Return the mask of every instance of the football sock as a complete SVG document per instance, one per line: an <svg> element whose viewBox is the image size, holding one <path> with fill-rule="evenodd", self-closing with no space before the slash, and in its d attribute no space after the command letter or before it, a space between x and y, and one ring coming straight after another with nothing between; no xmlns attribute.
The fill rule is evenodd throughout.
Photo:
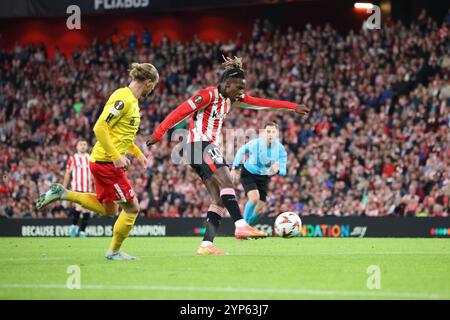
<svg viewBox="0 0 450 320"><path fill-rule="evenodd" d="M65 200L79 204L85 208L89 210L97 213L101 215L107 215L103 206L96 198L96 194L92 193L86 193L70 191L67 191L65 195L63 196L61 200Z"/></svg>
<svg viewBox="0 0 450 320"><path fill-rule="evenodd" d="M113 253L117 252L120 248L123 242L128 236L133 226L138 215L137 213L128 213L122 210L114 225L113 232L113 237L110 245L110 249Z"/></svg>
<svg viewBox="0 0 450 320"><path fill-rule="evenodd" d="M90 216L90 214L86 212L84 212L81 220L80 231L83 232L84 232L87 226Z"/></svg>
<svg viewBox="0 0 450 320"><path fill-rule="evenodd" d="M207 211L206 230L204 235L203 242L208 241L212 243L216 235L218 228L220 224L221 216L217 213L213 211L211 211L211 205L208 212Z"/></svg>
<svg viewBox="0 0 450 320"><path fill-rule="evenodd" d="M252 217L255 213L254 210L256 206L256 204L251 201L248 201L246 204L244 212L244 219L249 225L252 218Z"/></svg>
<svg viewBox="0 0 450 320"><path fill-rule="evenodd" d="M250 217L249 221L247 221L249 225L253 226L254 225L261 219L262 215L263 214L258 214L255 212L252 213L254 214Z"/></svg>
<svg viewBox="0 0 450 320"><path fill-rule="evenodd" d="M213 244L212 243L211 241L202 241L201 246L202 247L204 248L209 246Z"/></svg>
<svg viewBox="0 0 450 320"><path fill-rule="evenodd" d="M78 225L79 220L80 216L80 212L76 210L73 210L73 215L72 224L76 226L77 225Z"/></svg>
<svg viewBox="0 0 450 320"><path fill-rule="evenodd" d="M235 221L235 223L234 223L236 228L239 228L244 227L249 225L245 222L245 220L241 218L240 220Z"/></svg>
<svg viewBox="0 0 450 320"><path fill-rule="evenodd" d="M225 188L220 191L220 195L223 203L225 207L228 211L234 222L236 222L240 220L242 220L242 215L236 198L235 191L233 188Z"/></svg>

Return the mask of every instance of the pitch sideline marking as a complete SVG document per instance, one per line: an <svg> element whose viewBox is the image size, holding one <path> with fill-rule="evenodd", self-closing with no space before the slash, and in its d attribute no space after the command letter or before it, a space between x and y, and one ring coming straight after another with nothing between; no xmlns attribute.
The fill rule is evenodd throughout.
<svg viewBox="0 0 450 320"><path fill-rule="evenodd" d="M308 253L286 254L278 254L275 256L341 256L364 255L450 255L450 252L353 252L351 253ZM40 257L27 258L25 257L9 258L0 258L0 261L30 261L43 260L41 261L50 260L73 260L73 257L47 257L44 256ZM149 259L155 258L176 257L195 257L195 254L175 254L173 255L144 256L139 256L140 258ZM270 256L274 255L260 254L257 255L253 254L236 254L234 255L230 255L230 257L258 256L261 257ZM90 257L93 259L97 259L97 255L96 257Z"/></svg>
<svg viewBox="0 0 450 320"><path fill-rule="evenodd" d="M153 291L184 291L207 292L223 292L236 293L240 292L251 293L275 293L300 294L307 294L321 296L335 295L342 296L380 297L407 298L447 299L450 299L450 296L445 294L435 294L400 292L375 292L353 291L314 290L308 289L285 289L263 288L248 288L218 287L164 286L138 285L82 285L80 290L130 290ZM0 284L0 288L21 289L67 289L66 285L44 284L38 285L30 284Z"/></svg>

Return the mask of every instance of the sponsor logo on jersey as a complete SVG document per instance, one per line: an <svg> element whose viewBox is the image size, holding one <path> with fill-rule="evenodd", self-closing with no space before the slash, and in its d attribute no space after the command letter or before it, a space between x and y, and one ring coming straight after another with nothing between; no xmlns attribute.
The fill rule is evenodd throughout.
<svg viewBox="0 0 450 320"><path fill-rule="evenodd" d="M226 113L220 114L217 113L216 110L214 110L212 116L213 118L218 119L224 119L228 116L227 115Z"/></svg>

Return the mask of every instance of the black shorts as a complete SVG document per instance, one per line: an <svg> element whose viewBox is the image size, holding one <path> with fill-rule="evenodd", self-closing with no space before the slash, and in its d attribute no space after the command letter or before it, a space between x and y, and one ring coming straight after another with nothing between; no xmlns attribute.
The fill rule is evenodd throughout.
<svg viewBox="0 0 450 320"><path fill-rule="evenodd" d="M214 144L207 141L202 141L198 142L193 142L189 144L186 149L187 151L187 158L191 167L195 170L202 180L206 180L211 177L216 170L221 167L227 166L224 156L219 147Z"/></svg>
<svg viewBox="0 0 450 320"><path fill-rule="evenodd" d="M257 175L250 173L243 165L241 172L240 180L247 195L250 190L258 190L260 196L260 200L265 202L267 197L268 189L269 185L270 177L266 175Z"/></svg>

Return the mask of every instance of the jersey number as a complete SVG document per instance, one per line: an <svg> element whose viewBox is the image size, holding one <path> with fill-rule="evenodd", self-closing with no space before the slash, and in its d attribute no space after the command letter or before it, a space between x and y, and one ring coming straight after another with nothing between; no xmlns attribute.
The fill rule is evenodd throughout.
<svg viewBox="0 0 450 320"><path fill-rule="evenodd" d="M130 126L134 126L135 125L135 121L134 117L132 117L130 122Z"/></svg>
<svg viewBox="0 0 450 320"><path fill-rule="evenodd" d="M107 123L109 123L112 119L114 116L111 112L107 117L106 120Z"/></svg>
<svg viewBox="0 0 450 320"><path fill-rule="evenodd" d="M223 155L220 149L216 147L213 149L209 149L208 152L209 153L211 157L214 162L218 162L222 163L223 161Z"/></svg>

